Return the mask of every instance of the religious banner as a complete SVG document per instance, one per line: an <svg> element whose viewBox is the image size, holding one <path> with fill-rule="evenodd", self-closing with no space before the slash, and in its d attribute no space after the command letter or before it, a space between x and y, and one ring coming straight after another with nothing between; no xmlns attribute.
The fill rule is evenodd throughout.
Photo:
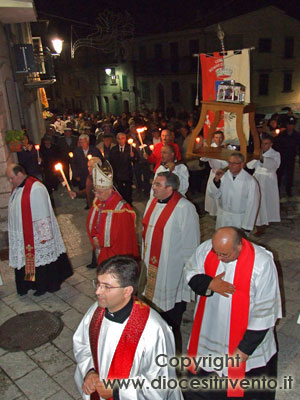
<svg viewBox="0 0 300 400"><path fill-rule="evenodd" d="M245 103L250 103L250 66L249 49L242 49L244 50L227 51L224 53L217 52L209 54L200 54L202 77L202 97L204 101L216 101L216 96L217 86L219 82L232 80L245 86L246 87L245 98ZM236 131L236 114L225 112L223 118L218 125L217 129L224 131L225 137L225 142L233 144L239 144ZM214 117L214 113L209 111L206 116L204 127L204 137L206 137ZM248 115L246 114L243 118L243 128L247 141L249 137L249 124Z"/></svg>

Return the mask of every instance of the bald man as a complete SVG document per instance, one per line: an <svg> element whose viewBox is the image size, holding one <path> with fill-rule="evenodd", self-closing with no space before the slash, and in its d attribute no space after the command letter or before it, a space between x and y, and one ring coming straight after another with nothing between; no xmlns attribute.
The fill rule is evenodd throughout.
<svg viewBox="0 0 300 400"><path fill-rule="evenodd" d="M233 379L237 379L266 375L275 376L275 363L276 345L273 331L277 319L281 317L281 303L277 273L272 254L262 247L254 244L242 238L240 231L234 227L224 227L217 230L212 239L201 244L185 266L185 274L188 284L199 297L194 320L188 351L188 355L195 358L195 364L190 370L191 377L195 374L202 377L215 373L220 377L227 377ZM223 385L223 391L195 391L186 393L186 399L224 399L234 397L243 397L247 399L274 399L275 391L259 391L253 396L253 392L246 391L236 388L229 388L227 393ZM225 362L221 365L215 361L226 355L235 357L235 365ZM211 363L199 362L199 355L211 357Z"/></svg>
<svg viewBox="0 0 300 400"><path fill-rule="evenodd" d="M260 195L258 183L251 175L244 170L245 162L244 156L241 153L235 152L230 155L228 162L228 168L227 172L221 169L217 170L214 178L209 184L207 189L209 194L212 198L216 199L218 203L217 210L216 229L225 226L234 226L242 229L248 233L253 229L259 208L260 200Z"/></svg>
<svg viewBox="0 0 300 400"><path fill-rule="evenodd" d="M73 274L56 218L53 211L49 195L45 186L35 178L27 175L23 167L17 164L11 164L7 166L6 175L12 187L12 193L9 201L8 216L9 251L9 265L15 270L15 274L17 293L21 296L26 295L28 290L35 289L34 296L39 296L43 295L47 292L55 292L59 290L62 282L67 278Z"/></svg>

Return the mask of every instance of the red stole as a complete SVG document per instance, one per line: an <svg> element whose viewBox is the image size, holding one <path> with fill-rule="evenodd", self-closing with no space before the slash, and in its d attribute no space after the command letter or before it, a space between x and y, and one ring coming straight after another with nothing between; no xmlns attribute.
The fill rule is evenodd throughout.
<svg viewBox="0 0 300 400"><path fill-rule="evenodd" d="M253 245L249 241L242 239L242 249L237 260L233 284L236 286L236 292L232 295L231 306L230 328L229 341L229 356L231 356L241 341L247 329L249 315L250 293L249 295L251 279L254 263L255 253ZM197 357L198 344L207 297L201 296L195 316L189 345L188 354L191 357ZM206 274L214 278L219 264L216 254L211 250L206 257L204 266ZM240 362L238 367L228 367L228 378L233 380L238 379L243 379L245 376L245 362ZM229 387L227 391L228 397L244 397L244 392L238 384L235 389L231 385L229 380ZM192 372L195 373L194 369Z"/></svg>
<svg viewBox="0 0 300 400"><path fill-rule="evenodd" d="M30 198L31 189L33 184L39 180L35 178L28 176L25 182L21 200L22 223L23 231L24 244L25 256L25 275L24 280L31 281L35 281L35 257L34 240L33 225L31 209Z"/></svg>
<svg viewBox="0 0 300 400"><path fill-rule="evenodd" d="M167 222L175 208L177 204L182 197L181 194L176 191L174 191L172 196L164 208L156 222L152 236L150 252L148 269L147 284L145 291L145 297L152 301L154 294L155 287L162 245L163 239L164 228ZM143 239L145 244L146 233L149 225L150 219L153 211L157 203L157 199L155 197L151 203L142 221L143 227Z"/></svg>
<svg viewBox="0 0 300 400"><path fill-rule="evenodd" d="M134 298L133 308L114 353L107 377L106 379L124 379L128 378L131 370L137 346L143 332L149 316L150 311L150 307L144 303ZM105 313L105 309L103 308L97 307L92 317L89 329L90 345L95 368L98 375L99 375L98 361L101 357L98 353L98 342L102 323ZM91 396L91 400L99 400L99 396L97 392L94 392Z"/></svg>
<svg viewBox="0 0 300 400"><path fill-rule="evenodd" d="M87 220L87 232L91 242L94 248L93 236L100 235L103 239L105 236L105 229L106 225L107 213L102 211L109 210L114 210L118 204L122 199L115 191L109 200L105 201L107 202L102 202L97 199L95 199L93 204L89 212ZM93 218L92 225L90 229L90 224L93 213L95 208L98 208ZM101 219L101 224L100 222Z"/></svg>

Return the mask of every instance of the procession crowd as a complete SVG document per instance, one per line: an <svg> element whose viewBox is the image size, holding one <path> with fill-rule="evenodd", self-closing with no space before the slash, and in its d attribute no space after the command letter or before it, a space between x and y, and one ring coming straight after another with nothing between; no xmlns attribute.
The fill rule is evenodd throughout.
<svg viewBox="0 0 300 400"><path fill-rule="evenodd" d="M34 287L36 297L48 291L56 291L71 272L49 198L61 179L53 166L60 161L67 181L72 183L69 192L70 198L86 197L88 207L87 232L93 247L92 260L87 268L97 268L94 284L98 301L87 311L74 336L74 352L77 363L75 381L84 399L142 399L218 399L238 397L249 399L275 399L275 388L245 390L239 382L246 378L263 377L276 378L276 346L274 331L276 320L281 317L281 303L277 272L272 253L248 240L249 233L256 228L255 235L261 235L270 223L280 222L280 200L279 189L282 183L288 196L292 196L293 171L300 144L299 133L295 130L296 120L289 111L278 133L266 124L259 126L261 143L260 157L247 163L242 154L234 150L227 161L205 158L189 160L185 157L197 115L182 112L176 117L170 108L167 120L160 113L136 112L129 117L124 113L118 119L111 115L99 117L87 113L57 117L49 127L38 150L28 141L18 155L20 165L13 164L7 168L7 175L13 186L9 209L10 266L15 267L17 290L21 296ZM167 363L162 365L156 361L159 354L166 354L171 358L175 356L186 352L190 361L186 372L188 379L205 379L211 376L227 377L229 383L225 390L209 391L188 389L182 394L180 388L153 388L150 384L137 389L135 384L111 388L104 384L106 379L128 379L132 382L142 378L149 383L161 375L167 380L176 379L176 370ZM205 210L216 217L216 232L211 239L201 243L199 217L190 195L205 188ZM182 349L180 326L187 303L196 299L197 303L188 349ZM139 252L136 237L136 219L132 204L133 183L136 195L148 200L142 222L143 228L142 246ZM229 146L222 131L215 131L211 147ZM211 356L215 360L230 355L221 368L206 364L201 356ZM207 144L200 134L194 145L195 152ZM52 276L51 271L62 271ZM44 186L37 179L43 179Z"/></svg>

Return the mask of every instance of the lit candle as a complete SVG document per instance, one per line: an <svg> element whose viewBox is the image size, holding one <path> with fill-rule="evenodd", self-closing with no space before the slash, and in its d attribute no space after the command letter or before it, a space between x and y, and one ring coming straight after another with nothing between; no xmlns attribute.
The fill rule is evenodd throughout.
<svg viewBox="0 0 300 400"><path fill-rule="evenodd" d="M90 154L89 155L88 153L87 158L89 161L92 157L92 155Z"/></svg>
<svg viewBox="0 0 300 400"><path fill-rule="evenodd" d="M196 143L198 143L198 145L201 141L201 140L198 136L196 139Z"/></svg>
<svg viewBox="0 0 300 400"><path fill-rule="evenodd" d="M141 145L143 146L143 141L141 135L142 131L143 133L145 129L144 127L142 128L137 128L137 131L139 139Z"/></svg>
<svg viewBox="0 0 300 400"><path fill-rule="evenodd" d="M69 163L69 180L71 181L73 176L72 174L72 170L71 163ZM72 159L74 155L73 152L69 152L68 155L70 159Z"/></svg>
<svg viewBox="0 0 300 400"><path fill-rule="evenodd" d="M280 131L280 129L278 128L276 129L275 130L275 134L278 135L279 135Z"/></svg>
<svg viewBox="0 0 300 400"><path fill-rule="evenodd" d="M136 147L136 143L133 143L132 145L135 149Z"/></svg>
<svg viewBox="0 0 300 400"><path fill-rule="evenodd" d="M133 143L133 139L131 138L128 139L128 143L130 146L130 151L132 151Z"/></svg>
<svg viewBox="0 0 300 400"><path fill-rule="evenodd" d="M61 163L57 163L55 166L55 170L58 171L60 171L61 174L68 191L69 191L70 193L71 189L68 182L66 178L63 170L62 165Z"/></svg>
<svg viewBox="0 0 300 400"><path fill-rule="evenodd" d="M149 144L149 148L152 152L154 149L154 145L152 143L150 146Z"/></svg>
<svg viewBox="0 0 300 400"><path fill-rule="evenodd" d="M37 152L38 159L40 157L39 153L40 147L38 144L34 146Z"/></svg>

